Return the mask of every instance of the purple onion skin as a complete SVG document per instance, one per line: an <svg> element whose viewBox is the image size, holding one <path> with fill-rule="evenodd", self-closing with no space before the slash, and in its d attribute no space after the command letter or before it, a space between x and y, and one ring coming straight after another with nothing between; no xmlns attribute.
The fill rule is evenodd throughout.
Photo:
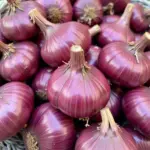
<svg viewBox="0 0 150 150"><path fill-rule="evenodd" d="M144 52L143 52L138 55L140 64L139 62L138 64L136 58L129 50L129 45L123 42L115 42L110 44L109 44L103 48L103 49L99 56L98 63L99 69L103 72L108 76L110 77L113 82L124 87L130 88L134 88L140 86L144 84L149 80L150 70L150 65L149 61Z"/></svg>
<svg viewBox="0 0 150 150"><path fill-rule="evenodd" d="M85 50L85 54L87 52L89 47L90 47L92 38L89 32L88 31L89 27L76 22L67 22L69 23L64 23L60 25L56 25L54 28L50 27L47 30L44 44L42 49L41 50L41 55L43 59L49 66L53 67L57 67L63 64L63 60L65 62L68 62L70 58L70 47L73 45L81 45L81 47ZM52 32L51 34L51 30L54 30L53 34Z"/></svg>
<svg viewBox="0 0 150 150"><path fill-rule="evenodd" d="M108 82L102 73L97 69L93 66L89 66L91 69L86 73L85 78L80 70L70 69L67 70L68 66L69 65L64 65L55 70L55 71L52 75L51 79L49 80L48 87L48 98L52 105L53 106L69 116L73 117L74 118L80 118L89 117L94 115L101 109L105 107L107 103L110 96L110 88Z"/></svg>
<svg viewBox="0 0 150 150"><path fill-rule="evenodd" d="M114 42L122 41L123 42L129 43L134 41L135 40L135 36L133 32L131 31L130 26L130 21L132 14L134 6L133 4L128 4L128 6L126 8L124 12L118 21L111 23L102 23L101 26L101 32L99 34L98 39L97 37L98 43L99 45L103 47L108 44Z"/></svg>
<svg viewBox="0 0 150 150"><path fill-rule="evenodd" d="M42 68L36 75L32 83L32 88L36 94L38 98L39 98L45 101L48 100L47 97L47 88L48 82L51 77L52 72L53 70L49 68Z"/></svg>
<svg viewBox="0 0 150 150"><path fill-rule="evenodd" d="M2 33L1 28L0 29L0 41L5 42L6 42L6 40ZM1 19L0 21L0 28L1 26Z"/></svg>
<svg viewBox="0 0 150 150"><path fill-rule="evenodd" d="M114 5L114 9L116 13L122 13L127 5L130 1L131 0L101 0L103 5L105 6L109 4L111 1Z"/></svg>
<svg viewBox="0 0 150 150"><path fill-rule="evenodd" d="M90 26L94 26L93 25L101 23L103 15L102 5L100 1L101 0L85 0L87 1L81 0L77 0L74 5L73 8L74 6L74 15L75 19L82 23L86 24ZM96 16L93 19L89 14L89 18L86 17L88 16L84 17L85 13L86 15L85 9L91 9L89 8L93 8L95 11L94 15ZM92 20L89 20L90 19Z"/></svg>
<svg viewBox="0 0 150 150"><path fill-rule="evenodd" d="M150 122L150 103L149 99L150 97L150 89L147 87L140 87L135 89L134 89L130 91L124 96L123 101L123 109L125 114L127 118L133 126L137 128L141 133L147 137L150 137L150 128L149 130Z"/></svg>
<svg viewBox="0 0 150 150"><path fill-rule="evenodd" d="M41 50L44 44L44 35L40 32L38 35L38 36L35 42L38 46Z"/></svg>
<svg viewBox="0 0 150 150"><path fill-rule="evenodd" d="M116 89L111 90L110 98L106 106L107 107L108 107L113 115L113 116L115 119L119 119L119 118L121 115L122 109L121 111L122 105L122 99L123 93L121 89L120 88L116 88ZM97 121L95 122L100 122L101 121L101 117L100 112L98 114L92 117L92 120Z"/></svg>
<svg viewBox="0 0 150 150"><path fill-rule="evenodd" d="M55 109L48 103L46 103L37 108L34 112L29 125L28 130L33 135L36 137L38 144L40 150L72 150L76 139L76 135L75 128L73 122L73 120L59 111Z"/></svg>
<svg viewBox="0 0 150 150"><path fill-rule="evenodd" d="M60 13L61 11L63 16L62 19L58 22L61 23L67 22L72 20L73 10L72 11L72 6L70 0L34 0L43 6L47 11L47 15L49 15L48 10L49 9L55 7L53 8L58 8L60 11ZM54 22L48 17L50 16L47 16L48 20L51 20L49 21ZM55 21L54 23L56 23Z"/></svg>
<svg viewBox="0 0 150 150"><path fill-rule="evenodd" d="M83 131L77 141L75 148L75 150L116 150L123 150L121 149L128 150L137 150L136 145L135 147L135 142L131 135L123 128L120 128L117 133L119 134L114 134L112 130L111 129L106 133L108 134L104 135L98 130L97 129L97 124L94 124L84 130Z"/></svg>
<svg viewBox="0 0 150 150"><path fill-rule="evenodd" d="M39 64L39 51L38 47L34 43L27 41L23 42L17 43L14 44L15 50L15 52L10 54L11 55L4 59L2 58L0 61L0 74L5 80L10 81L24 81L28 79L33 76L36 72L38 68Z"/></svg>
<svg viewBox="0 0 150 150"><path fill-rule="evenodd" d="M145 15L144 12L144 7L140 4L136 3L138 4L135 4L135 9L134 7L133 13L131 19L131 26L134 31L140 33L138 32L143 32L147 30L149 26L149 24L148 20Z"/></svg>
<svg viewBox="0 0 150 150"><path fill-rule="evenodd" d="M93 65L93 66L97 67L97 65L98 57L102 49L100 47L92 45L89 49L86 55L86 61L87 61L89 65Z"/></svg>
<svg viewBox="0 0 150 150"><path fill-rule="evenodd" d="M103 19L103 23L113 23L119 20L120 16L116 15L106 15L108 16L104 16Z"/></svg>
<svg viewBox="0 0 150 150"><path fill-rule="evenodd" d="M98 44L103 47L108 44L114 42L120 41L128 43L134 41L135 39L135 37L133 33L130 29L131 28L127 28L127 26L123 26L120 24L116 25L116 22L112 23L105 23L101 24L101 32L98 37Z"/></svg>
<svg viewBox="0 0 150 150"><path fill-rule="evenodd" d="M38 29L36 25L32 23L28 14L32 9L37 8L45 17L45 12L43 7L39 4L33 1L23 1L25 2L21 2L19 6L20 6L21 10L22 9L24 10L22 11L17 8L16 9L15 13L9 15L2 18L1 29L2 33L4 36L6 38L12 41L20 41L27 40L32 37L37 33Z"/></svg>
<svg viewBox="0 0 150 150"><path fill-rule="evenodd" d="M0 121L1 119L0 126L0 141L6 140L7 139L12 136L13 136L22 129L27 122L30 116L33 109L34 98L34 94L31 88L25 84L20 82L10 82L0 87L1 106L0 109L1 109L0 114Z"/></svg>
<svg viewBox="0 0 150 150"><path fill-rule="evenodd" d="M132 135L138 147L138 150L149 150L150 148L150 140L149 139L145 137L136 130L135 130L130 127L126 127L125 129Z"/></svg>

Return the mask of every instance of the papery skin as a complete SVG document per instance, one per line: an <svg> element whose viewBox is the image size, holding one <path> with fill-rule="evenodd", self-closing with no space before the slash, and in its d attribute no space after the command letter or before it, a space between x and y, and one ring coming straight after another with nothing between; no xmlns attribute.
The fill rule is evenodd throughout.
<svg viewBox="0 0 150 150"><path fill-rule="evenodd" d="M0 61L0 74L5 80L10 81L24 81L28 79L35 74L39 66L39 50L37 46L33 43L28 41L26 41L17 43L14 44L15 52L10 53L8 57L4 59L2 58Z"/></svg>
<svg viewBox="0 0 150 150"><path fill-rule="evenodd" d="M44 45L43 46L41 50L41 55L43 59L49 66L53 67L57 67L63 64L63 62L68 62L70 58L70 47L73 45L81 45L81 47L85 50L85 54L87 52L89 47L91 44L91 40L92 38L89 32L88 31L89 27L76 22L69 22L67 23L56 25L53 27L49 27L46 32Z"/></svg>
<svg viewBox="0 0 150 150"><path fill-rule="evenodd" d="M40 150L71 150L73 149L76 138L76 134L75 129L73 122L73 120L69 117L65 115L59 111L55 109L48 103L46 103L37 108L34 112L32 116L31 120L27 129L27 131L31 133L32 135L36 137L38 144Z"/></svg>
<svg viewBox="0 0 150 150"><path fill-rule="evenodd" d="M0 137L0 141L6 140L12 136L16 135L25 125L27 123L33 109L34 99L34 94L31 88L27 85L23 83L19 82L10 82L0 87L0 97L1 99L0 104L1 102L0 109L1 109L0 114Z"/></svg>
<svg viewBox="0 0 150 150"><path fill-rule="evenodd" d="M150 140L149 139L145 137L141 134L135 129L134 129L131 127L125 127L125 128L133 137L138 147L138 150L149 150L150 148Z"/></svg>
<svg viewBox="0 0 150 150"><path fill-rule="evenodd" d="M83 131L79 137L76 143L75 150L116 150L137 150L137 148L134 140L130 134L123 128L118 128L118 130L116 134L110 129L107 131L106 135L104 135L102 134L103 130L102 128L101 131L97 129L98 125L96 124L94 124L84 130Z"/></svg>
<svg viewBox="0 0 150 150"><path fill-rule="evenodd" d="M48 9L55 7L55 8L59 8L59 9L62 13L63 18L61 19L59 23L62 23L67 22L72 20L73 11L72 6L70 0L34 0L43 6L47 11L47 15L49 15L48 13ZM52 22L54 21L50 20L49 16L48 19L49 20Z"/></svg>
<svg viewBox="0 0 150 150"><path fill-rule="evenodd" d="M148 19L146 17L144 11L144 7L140 4L136 3L138 4L135 4L135 9L134 7L133 13L131 19L131 26L134 31L139 33L141 32L145 32L146 30L147 28L148 30L149 24Z"/></svg>
<svg viewBox="0 0 150 150"><path fill-rule="evenodd" d="M87 61L89 65L93 65L93 66L97 67L97 63L99 55L102 49L101 48L97 46L91 45L91 46L88 51L86 55L86 61Z"/></svg>
<svg viewBox="0 0 150 150"><path fill-rule="evenodd" d="M150 100L149 102L150 96L150 89L147 87L141 87L134 89L130 91L124 96L123 101L123 109L126 116L130 123L135 127L144 135L149 138L150 136L150 128L149 130L150 122Z"/></svg>
<svg viewBox="0 0 150 150"><path fill-rule="evenodd" d="M82 74L82 69L78 70L69 68L69 70L67 65L64 65L56 69L51 78L51 79L48 84L48 98L52 105L60 110L64 113L72 117L77 118L81 118L93 116L95 114L101 109L105 107L109 99L110 93L110 88L108 82L104 76L99 70L92 66L88 66L92 69L89 69L85 75Z"/></svg>
<svg viewBox="0 0 150 150"><path fill-rule="evenodd" d="M16 8L16 10L14 14L7 15L2 18L1 25L1 29L3 36L12 41L20 41L27 40L34 36L39 30L35 24L30 20L29 13L32 9L37 8L45 17L46 15L44 8L39 4L33 1L23 1L25 2L21 2L20 5L19 5L22 10Z"/></svg>
<svg viewBox="0 0 150 150"><path fill-rule="evenodd" d="M146 56L144 52L138 54L139 62L138 64L136 57L131 53L130 48L127 43L121 42L115 42L110 44L109 44L103 48L103 49L99 56L98 63L99 67L105 74L111 78L112 82L116 82L115 83L124 87L133 88L140 86L144 84L149 80L150 76L150 65L149 60Z"/></svg>
<svg viewBox="0 0 150 150"><path fill-rule="evenodd" d="M47 100L47 88L48 82L51 77L51 75L53 71L52 69L47 67L46 69L46 67L39 70L39 71L36 75L33 81L32 82L32 88L36 94L39 98L45 101Z"/></svg>
<svg viewBox="0 0 150 150"><path fill-rule="evenodd" d="M85 0L87 1L81 0L77 0L74 5L73 8L74 13L74 17L80 22L86 24L90 26L92 26L96 24L98 24L102 21L103 13L102 5L100 1L101 0ZM91 18L92 20L90 22L85 20L85 17L83 20L82 17L83 17L85 13L84 9L87 8L94 8L95 10L95 14L96 18Z"/></svg>

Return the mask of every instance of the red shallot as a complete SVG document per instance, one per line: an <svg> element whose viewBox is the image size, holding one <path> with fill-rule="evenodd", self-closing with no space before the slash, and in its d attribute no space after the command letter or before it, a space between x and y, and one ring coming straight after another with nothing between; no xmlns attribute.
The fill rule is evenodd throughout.
<svg viewBox="0 0 150 150"><path fill-rule="evenodd" d="M80 22L86 24L90 26L92 26L101 22L102 20L103 13L102 6L100 0L77 0L73 7L74 9L74 17Z"/></svg>
<svg viewBox="0 0 150 150"><path fill-rule="evenodd" d="M149 138L150 136L150 127L149 129L150 123L150 88L146 87L140 87L135 89L134 89L130 91L124 96L123 101L123 109L126 116L130 123L136 128L144 135Z"/></svg>
<svg viewBox="0 0 150 150"><path fill-rule="evenodd" d="M33 114L30 122L28 127L24 132L24 140L26 145L26 149L31 150L73 150L74 144L76 139L76 135L75 128L73 122L73 120L59 111L55 109L48 103L42 105L35 110Z"/></svg>
<svg viewBox="0 0 150 150"><path fill-rule="evenodd" d="M110 88L107 80L101 72L93 66L88 65L85 60L84 53L83 49L79 46L75 45L71 47L71 56L70 60L67 64L63 65L54 71L50 80L49 79L48 88L48 98L52 105L53 106L69 116L76 118L86 118L94 115L101 109L105 107L109 99L110 93Z"/></svg>
<svg viewBox="0 0 150 150"><path fill-rule="evenodd" d="M144 52L145 49L150 42L150 35L147 31L140 40L136 42L136 44L131 46L126 43L122 42L116 42L109 44L108 45L104 47L99 56L98 63L99 68L115 83L125 87L132 88L140 86L145 84L150 78L150 60L149 60Z"/></svg>
<svg viewBox="0 0 150 150"><path fill-rule="evenodd" d="M16 135L25 125L27 123L33 109L34 98L34 94L31 88L25 84L20 82L10 82L0 87L0 100L1 98L0 105L0 141L6 140L7 139L12 136Z"/></svg>
<svg viewBox="0 0 150 150"><path fill-rule="evenodd" d="M4 16L1 21L1 31L4 36L5 37L10 40L14 41L18 41L27 40L32 37L37 33L38 29L36 25L32 23L28 15L29 11L35 8L41 13L45 16L46 15L44 9L41 5L36 2L32 1L22 1L21 3L21 0L9 0L8 2L8 6Z"/></svg>
<svg viewBox="0 0 150 150"><path fill-rule="evenodd" d="M37 71L39 62L39 52L38 48L34 43L27 41L18 43L6 44L1 41L0 42L0 50L2 53L3 54L1 59L0 62L0 74L5 80L10 81L24 81L28 79Z"/></svg>
<svg viewBox="0 0 150 150"><path fill-rule="evenodd" d="M106 108L101 111L102 121L103 122L98 125L96 124L92 125L86 129L81 132L81 134L78 139L75 148L75 150L137 150L137 147L132 135L123 128L118 126L115 122L111 113L109 109Z"/></svg>
<svg viewBox="0 0 150 150"><path fill-rule="evenodd" d="M100 31L100 27L97 25L96 25L90 29L86 26L82 24L75 22L71 22L59 24L53 24L51 23L43 17L37 9L33 9L29 14L32 20L39 26L41 30L44 35L44 42L43 46L41 50L41 55L44 61L49 65L53 67L56 67L62 64L64 63L62 62L68 62L70 57L70 48L71 46L76 44L81 45L81 46L87 53L88 48L90 47L91 43L92 36L96 34Z"/></svg>
<svg viewBox="0 0 150 150"><path fill-rule="evenodd" d="M136 3L138 4L135 4L135 5L131 19L131 25L132 29L136 32L145 32L146 30L147 29L148 29L150 22L150 20L148 20L148 17L150 17L150 10L145 11L144 7L140 4Z"/></svg>
<svg viewBox="0 0 150 150"><path fill-rule="evenodd" d="M101 31L98 37L98 43L100 46L104 46L108 44L116 41L120 41L127 42L127 43L131 42L135 40L135 36L133 32L131 31L130 26L130 21L132 14L134 6L133 4L128 4L123 14L118 21L111 23L103 23L101 26Z"/></svg>
<svg viewBox="0 0 150 150"><path fill-rule="evenodd" d="M51 77L52 72L53 70L49 68L42 68L36 75L32 83L32 88L36 94L38 98L39 98L44 101L48 100L47 97L47 88L48 82Z"/></svg>

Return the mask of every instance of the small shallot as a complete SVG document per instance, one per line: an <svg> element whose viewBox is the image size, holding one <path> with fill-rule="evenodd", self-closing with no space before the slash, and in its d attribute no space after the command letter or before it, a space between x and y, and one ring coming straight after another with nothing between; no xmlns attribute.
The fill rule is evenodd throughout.
<svg viewBox="0 0 150 150"><path fill-rule="evenodd" d="M128 4L123 14L118 21L111 23L103 23L101 26L101 31L98 37L98 43L100 46L104 46L110 43L117 41L122 41L128 43L129 43L135 40L135 37L133 32L131 31L130 26L130 21L132 14L134 6L134 4Z"/></svg>
<svg viewBox="0 0 150 150"><path fill-rule="evenodd" d="M110 95L110 87L106 78L105 77L96 67L88 65L86 61L85 62L84 52L82 48L79 46L75 45L71 47L71 56L70 60L67 64L63 65L54 71L50 80L49 79L48 88L48 98L52 105L53 106L69 116L76 118L86 118L90 117L94 115L101 109L105 107L109 99Z"/></svg>
<svg viewBox="0 0 150 150"><path fill-rule="evenodd" d="M81 134L78 139L75 148L75 150L138 150L135 142L131 134L123 128L118 126L115 122L111 113L109 109L108 108L104 108L106 109L101 110L102 122L100 125L95 124L82 131Z"/></svg>
<svg viewBox="0 0 150 150"><path fill-rule="evenodd" d="M33 75L35 74L38 68L39 60L39 50L37 46L33 43L28 41L17 43L6 44L1 41L0 42L0 52L2 52L2 57L0 61L0 74L5 80L10 81L24 81L28 79Z"/></svg>

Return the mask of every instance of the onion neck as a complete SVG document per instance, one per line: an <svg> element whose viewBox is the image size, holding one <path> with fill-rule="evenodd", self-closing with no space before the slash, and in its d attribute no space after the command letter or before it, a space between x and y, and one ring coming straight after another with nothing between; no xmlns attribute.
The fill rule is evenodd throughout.
<svg viewBox="0 0 150 150"><path fill-rule="evenodd" d="M84 51L81 47L82 46L74 45L71 47L71 53L70 58L69 65L72 70L82 70L82 73L86 73L87 69L90 69L87 64L85 60Z"/></svg>
<svg viewBox="0 0 150 150"><path fill-rule="evenodd" d="M143 52L145 49L150 43L150 33L146 32L141 38L139 41L138 40L134 46L133 45L134 50L136 50L138 52Z"/></svg>
<svg viewBox="0 0 150 150"><path fill-rule="evenodd" d="M99 33L101 30L100 26L99 25L95 25L89 29L89 32L92 37Z"/></svg>
<svg viewBox="0 0 150 150"><path fill-rule="evenodd" d="M102 109L101 112L102 124L101 122L100 127L96 128L101 131L104 136L105 136L110 129L111 129L113 133L117 134L118 128L117 124L116 124L111 112L109 108L105 107L107 108Z"/></svg>
<svg viewBox="0 0 150 150"><path fill-rule="evenodd" d="M0 42L0 50L3 54L3 59L7 58L10 54L10 53L14 53L15 52L15 48L13 44L6 44L1 41Z"/></svg>
<svg viewBox="0 0 150 150"><path fill-rule="evenodd" d="M132 15L134 7L134 4L129 3L126 8L123 14L120 19L119 19L117 23L125 26L129 26Z"/></svg>
<svg viewBox="0 0 150 150"><path fill-rule="evenodd" d="M118 129L118 127L115 121L109 108L107 108L105 109L107 116L108 120L112 131L115 133L117 133Z"/></svg>
<svg viewBox="0 0 150 150"><path fill-rule="evenodd" d="M114 15L114 3L109 3L108 5L103 7L103 12L108 14L109 15Z"/></svg>
<svg viewBox="0 0 150 150"><path fill-rule="evenodd" d="M101 131L101 133L105 136L107 133L109 129L109 123L107 115L105 109L102 109L100 113L101 114L102 122L100 126L101 127L96 128Z"/></svg>
<svg viewBox="0 0 150 150"><path fill-rule="evenodd" d="M34 23L36 23L44 34L46 34L46 31L47 27L54 27L54 24L48 21L36 8L32 10L29 12L29 15L31 19L33 22Z"/></svg>

